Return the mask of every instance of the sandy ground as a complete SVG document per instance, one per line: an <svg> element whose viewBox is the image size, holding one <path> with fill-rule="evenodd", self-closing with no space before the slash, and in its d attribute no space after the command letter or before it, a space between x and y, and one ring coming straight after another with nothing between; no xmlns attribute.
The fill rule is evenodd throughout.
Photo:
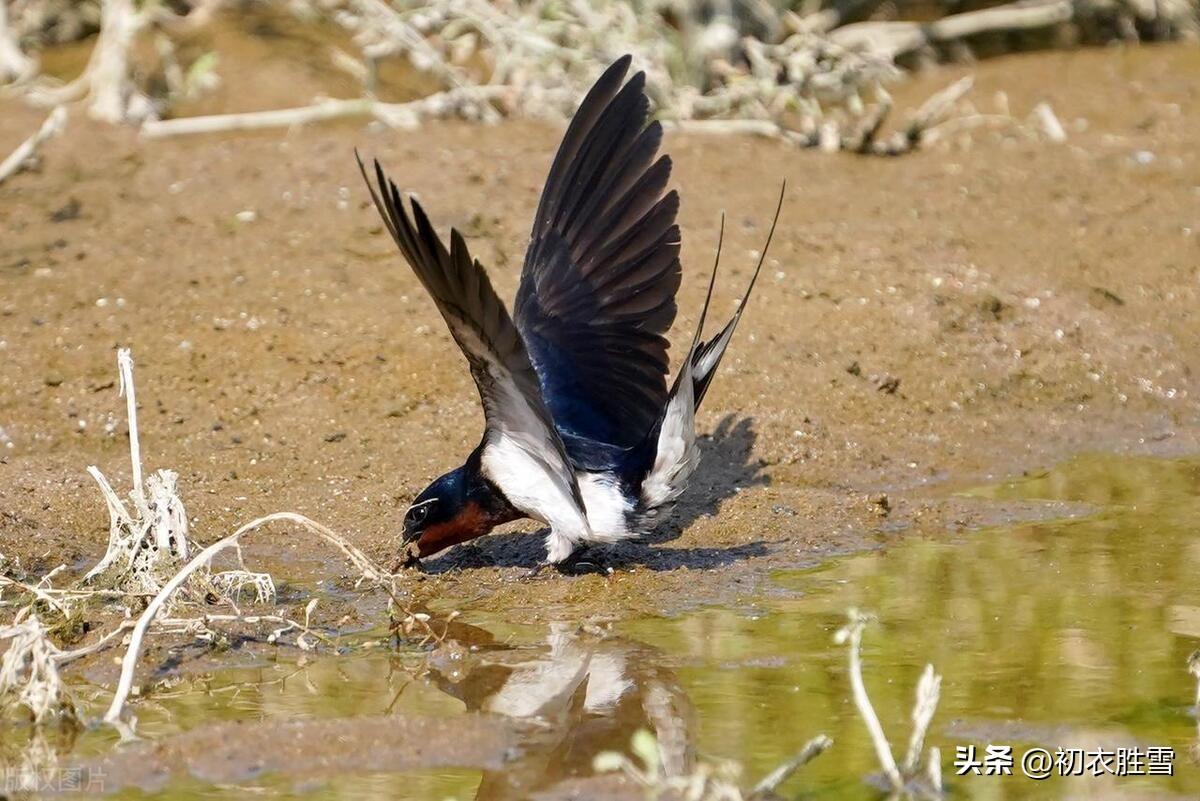
<svg viewBox="0 0 1200 801"><path fill-rule="evenodd" d="M947 491L1091 450L1195 452L1200 425L1196 374L1200 364L1200 153L1193 133L1200 127L1200 49L1175 46L1011 57L979 64L973 98L988 113L1002 90L1017 117L1048 100L1071 134L1067 145L1050 144L985 121L925 152L889 160L798 152L767 140L667 136L683 201L684 277L674 341L687 342L704 292L720 211L728 211L727 251L714 308L729 312L749 277L782 177L790 183L780 233L737 339L699 418L708 439L704 464L684 504L655 536L607 555L615 575L514 582L542 553L532 526L493 536L430 563L419 593L528 617L579 611L602 616L671 609L746 593L766 572L917 531L925 534L1047 512L1037 507L985 506ZM506 297L514 292L531 215L560 130L516 121L488 129L447 122L402 135L351 123L290 132L141 142L129 131L93 126L77 114L66 135L46 148L44 167L0 187L0 552L35 570L89 564L104 550L108 517L84 467L98 464L120 488L129 484L123 404L114 385L117 346L135 351L145 466L177 469L197 540L212 541L254 516L282 509L303 512L340 531L383 561L393 555L406 502L477 443L482 421L472 382L437 313L386 237L356 173L352 148L380 158L402 186L419 194L440 228L460 227ZM333 557L284 528L251 553L291 579L341 572ZM40 123L41 114L10 102L0 105L0 153L6 153ZM914 103L960 74L947 68L900 87L901 105Z"/></svg>

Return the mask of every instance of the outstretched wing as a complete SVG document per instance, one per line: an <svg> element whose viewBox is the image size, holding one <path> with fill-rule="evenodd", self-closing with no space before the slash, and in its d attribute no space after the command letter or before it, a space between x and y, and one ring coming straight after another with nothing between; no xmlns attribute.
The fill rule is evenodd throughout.
<svg viewBox="0 0 1200 801"><path fill-rule="evenodd" d="M479 262L472 259L460 232L452 229L450 250L443 245L418 202L410 197L413 220L409 218L396 185L387 178L377 160L374 165L378 191L368 177L360 157L358 163L375 204L398 247L435 302L469 364L483 404L489 443L504 446L505 453L518 453L524 467L532 466L544 475L521 475L522 482L529 480L550 495L543 500L564 514L587 521L578 485L560 437L542 398L537 378L520 335ZM505 491L505 476L488 476ZM524 512L538 513L542 510L522 508Z"/></svg>
<svg viewBox="0 0 1200 801"><path fill-rule="evenodd" d="M637 444L656 423L667 399L668 343L664 335L676 317L675 295L680 283L678 197L674 190L664 195L672 164L667 156L655 158L663 134L658 122L645 126L649 106L642 72L621 87L631 59L626 55L608 68L583 101L567 131L549 173L535 219L514 310L514 320L525 341L553 419L571 450L582 448L579 439L625 448Z"/></svg>

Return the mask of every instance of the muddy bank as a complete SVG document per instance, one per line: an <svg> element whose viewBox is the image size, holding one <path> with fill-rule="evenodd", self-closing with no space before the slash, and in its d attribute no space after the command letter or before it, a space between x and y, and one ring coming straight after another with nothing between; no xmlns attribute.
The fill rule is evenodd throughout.
<svg viewBox="0 0 1200 801"><path fill-rule="evenodd" d="M103 759L78 765L84 776L102 776L106 793L134 786L146 792L158 792L171 781L189 776L201 782L218 785L247 783L264 775L285 775L297 782L341 774L467 766L496 770L513 757L512 741L531 732L508 720L483 716L459 717L439 720L415 717L388 716L309 721L301 720L209 725L168 739L113 751Z"/></svg>
<svg viewBox="0 0 1200 801"><path fill-rule="evenodd" d="M1014 56L978 65L977 102L987 112L1001 90L1018 117L1043 100L1051 103L1071 136L1058 147L982 122L970 133L948 131L943 146L894 160L823 156L752 139L667 136L682 204L684 280L674 341L686 342L702 300L720 210L730 213L716 309L730 310L749 277L781 177L790 182L783 222L758 292L699 421L709 436L704 464L681 508L656 535L607 555L615 575L514 583L541 553L532 526L493 536L432 562L416 593L532 618L562 612L609 615L651 612L737 596L770 569L807 564L827 553L880 544L911 530L934 532L1048 512L1043 507L946 498L946 490L1096 449L1194 453L1198 443L1200 165L1193 133L1200 124L1199 50L1180 46ZM379 157L404 187L419 194L440 228L458 225L506 298L514 292L532 211L560 131L517 121L487 129L446 122L401 135L350 123L291 132L147 142L75 119L66 135L46 148L44 168L0 186L0 552L34 569L94 561L107 541L103 503L83 469L97 463L119 486L128 482L125 428L112 369L117 345L134 348L146 466L178 469L196 537L209 542L260 513L292 509L322 520L383 560L393 553L406 501L476 443L482 422L470 378L432 305L386 238L359 182L351 148ZM340 571L329 555L282 529L248 551L280 575L306 580ZM9 102L0 107L0 151L6 152L38 123L39 115ZM946 69L902 86L899 99L920 98L957 75Z"/></svg>
<svg viewBox="0 0 1200 801"><path fill-rule="evenodd" d="M879 799L875 752L852 704L844 651L832 639L851 607L879 612L865 639L866 684L892 743L901 742L910 719L913 686L923 665L932 664L945 680L929 745L941 749L949 792L959 797L1033 801L1062 798L1195 797L1200 777L1187 766L1197 749L1192 680L1183 668L1200 635L1200 591L1193 579L1200 562L1193 529L1200 510L1200 462L1115 456L1077 458L1046 472L974 490L981 498L1086 504L1090 514L949 537L907 537L887 549L830 560L813 570L780 571L742 603L598 626L563 620L543 625L513 625L482 608L436 623L440 640L426 648L354 648L338 656L265 646L215 652L211 659L150 656L147 662L181 665L137 702L138 730L151 742L113 749L108 728L82 734L68 763L118 797L189 797L292 797L299 789L315 797L530 799L535 798L645 798L635 782L595 773L594 759L605 751L632 755L631 741L637 731L653 731L665 775L680 777L724 759L741 766L743 787L768 773L819 732L835 744L783 788L783 798ZM951 775L948 761L958 747L990 743L1057 749L1173 748L1174 775L1055 776L1046 782Z"/></svg>

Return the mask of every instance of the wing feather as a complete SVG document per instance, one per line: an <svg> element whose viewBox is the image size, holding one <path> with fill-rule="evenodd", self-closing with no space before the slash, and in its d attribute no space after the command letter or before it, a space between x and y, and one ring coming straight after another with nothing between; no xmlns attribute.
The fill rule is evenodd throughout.
<svg viewBox="0 0 1200 801"><path fill-rule="evenodd" d="M376 184L372 183L360 158L358 162L373 200L392 238L424 287L428 291L467 360L484 408L488 437L505 437L539 465L567 505L572 505L586 528L586 516L576 477L561 438L541 394L540 385L521 336L480 263L472 258L462 234L452 229L449 249L444 245L420 204L410 197L411 220L396 185L390 181L377 161L374 165ZM500 487L504 489L503 477L494 477Z"/></svg>
<svg viewBox="0 0 1200 801"><path fill-rule="evenodd" d="M565 135L552 166L536 213L514 310L514 321L526 342L547 405L569 448L581 440L619 449L633 447L654 426L667 399L668 345L665 335L676 317L675 295L680 282L678 195L666 191L671 169L670 158L656 156L663 134L659 123L645 124L650 109L642 72L623 84L631 60L624 56L607 69L582 102Z"/></svg>

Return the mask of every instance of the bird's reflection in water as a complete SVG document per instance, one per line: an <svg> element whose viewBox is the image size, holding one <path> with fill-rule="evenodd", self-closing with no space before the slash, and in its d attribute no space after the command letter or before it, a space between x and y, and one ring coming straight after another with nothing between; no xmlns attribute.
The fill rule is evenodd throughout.
<svg viewBox="0 0 1200 801"><path fill-rule="evenodd" d="M654 733L659 743L664 772L671 776L689 773L693 764L693 708L672 672L662 667L663 654L643 643L566 623L551 623L544 644L509 648L484 630L457 621L448 626L446 641L430 660L430 677L438 688L463 702L468 711L498 715L536 723L535 734L521 744L520 754L500 771L484 772L477 799L525 799L532 793L571 778L591 775L594 756L606 750L628 753L632 735L642 727Z"/></svg>

